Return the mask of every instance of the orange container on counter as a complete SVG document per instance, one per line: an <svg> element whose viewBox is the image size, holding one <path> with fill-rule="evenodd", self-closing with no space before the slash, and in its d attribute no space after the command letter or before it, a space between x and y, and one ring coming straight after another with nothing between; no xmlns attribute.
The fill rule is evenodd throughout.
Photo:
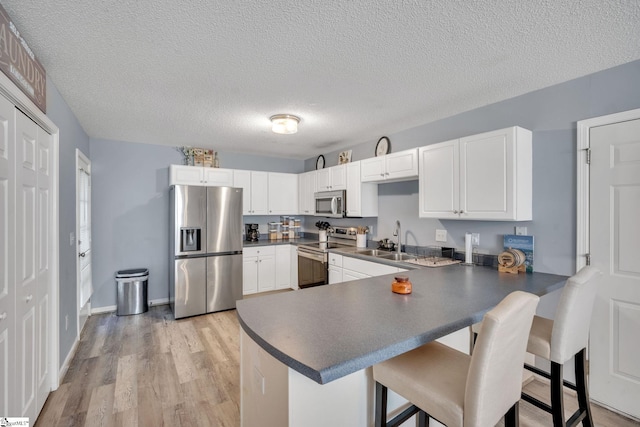
<svg viewBox="0 0 640 427"><path fill-rule="evenodd" d="M394 281L392 284L392 292L400 294L410 294L412 291L412 284L407 276L403 275L395 276Z"/></svg>

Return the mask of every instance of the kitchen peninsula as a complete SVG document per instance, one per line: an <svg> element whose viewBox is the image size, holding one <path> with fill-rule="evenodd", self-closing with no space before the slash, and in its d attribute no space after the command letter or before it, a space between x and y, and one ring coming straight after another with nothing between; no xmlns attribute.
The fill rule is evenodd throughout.
<svg viewBox="0 0 640 427"><path fill-rule="evenodd" d="M511 292L519 290L542 296L561 288L568 277L543 273L517 274L498 273L494 268L453 265L436 269L416 269L405 273L413 283L413 293L408 295L395 294L390 291L393 274L239 301L237 311L241 327L241 414L243 426L368 426L373 424L373 383L370 366L481 321L483 315ZM390 409L403 403L400 398L390 402Z"/></svg>

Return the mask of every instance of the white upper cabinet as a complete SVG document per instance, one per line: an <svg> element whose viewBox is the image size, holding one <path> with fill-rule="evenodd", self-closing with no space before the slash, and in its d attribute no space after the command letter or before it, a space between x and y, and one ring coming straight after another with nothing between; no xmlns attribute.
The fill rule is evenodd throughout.
<svg viewBox="0 0 640 427"><path fill-rule="evenodd" d="M243 188L243 215L266 215L268 212L268 173L260 171L233 170L234 182L233 186Z"/></svg>
<svg viewBox="0 0 640 427"><path fill-rule="evenodd" d="M314 194L316 191L316 182L317 176L316 171L311 171L309 172L298 174L299 198L299 213L302 215L313 215L315 210L315 198Z"/></svg>
<svg viewBox="0 0 640 427"><path fill-rule="evenodd" d="M420 167L419 216L428 218L490 220L508 220L523 221L532 219L532 132L517 126L499 130L423 147L419 149Z"/></svg>
<svg viewBox="0 0 640 427"><path fill-rule="evenodd" d="M270 172L268 175L268 214L272 215L289 214L298 214L298 175L289 173L276 173Z"/></svg>
<svg viewBox="0 0 640 427"><path fill-rule="evenodd" d="M346 217L374 217L378 215L378 186L374 183L361 183L361 161L346 164Z"/></svg>
<svg viewBox="0 0 640 427"><path fill-rule="evenodd" d="M418 153L417 149L411 149L387 155L361 160L361 178L362 182L390 182L418 179Z"/></svg>
<svg viewBox="0 0 640 427"><path fill-rule="evenodd" d="M339 165L328 168L317 170L317 191L321 191L346 190L346 165L342 165Z"/></svg>
<svg viewBox="0 0 640 427"><path fill-rule="evenodd" d="M170 165L170 185L178 185L217 186L233 186L233 169L228 169L214 168L198 166L174 165Z"/></svg>

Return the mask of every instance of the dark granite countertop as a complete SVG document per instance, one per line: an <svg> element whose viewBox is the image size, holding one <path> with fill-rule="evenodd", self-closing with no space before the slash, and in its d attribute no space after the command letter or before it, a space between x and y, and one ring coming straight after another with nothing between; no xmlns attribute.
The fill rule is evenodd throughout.
<svg viewBox="0 0 640 427"><path fill-rule="evenodd" d="M390 292L393 275L383 276L242 300L237 302L237 314L243 330L264 349L278 360L320 384L327 383L403 353L481 320L483 315L512 291L521 290L541 296L561 288L568 277L543 273L517 274L500 273L495 269L487 267L453 265L434 269L422 268L406 272L414 287L411 295L401 295Z"/></svg>

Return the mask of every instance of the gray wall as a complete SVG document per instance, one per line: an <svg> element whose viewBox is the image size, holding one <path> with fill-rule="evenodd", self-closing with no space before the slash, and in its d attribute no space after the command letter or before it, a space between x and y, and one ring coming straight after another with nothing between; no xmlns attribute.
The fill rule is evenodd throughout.
<svg viewBox="0 0 640 427"><path fill-rule="evenodd" d="M379 185L379 216L377 220L363 219L363 224L374 225L374 238L391 237L396 219L401 221L403 228L403 239L414 245L435 245L435 229L444 227L448 232L447 246L464 249L464 232L480 232L480 253L498 253L502 248L502 235L513 233L515 225L527 226L529 234L535 235L535 270L567 275L575 272L576 208L576 121L632 109L640 108L640 60L627 64L417 127L389 135L393 152L516 125L533 130L533 220L520 223L418 219L418 181ZM372 157L377 140L352 146L352 161ZM338 150L325 154L327 166L337 165ZM305 160L305 170L315 169L315 157ZM309 218L305 223L306 228L312 227L316 219Z"/></svg>
<svg viewBox="0 0 640 427"><path fill-rule="evenodd" d="M168 255L169 247L168 224L168 187L169 183L168 168L170 164L182 164L182 156L174 147L97 139L91 139L92 179L92 201L93 285L92 308L115 306L116 302L114 274L117 270L142 267L150 270L148 296L150 300L168 298ZM221 167L227 168L298 173L304 169L304 161L222 152L220 156ZM258 222L266 224L270 217L246 217L244 222Z"/></svg>
<svg viewBox="0 0 640 427"><path fill-rule="evenodd" d="M77 334L77 311L76 262L75 243L70 245L69 234L75 232L76 223L75 196L76 176L75 172L76 148L80 149L85 155L90 156L90 149L89 138L80 125L75 116L61 96L52 81L48 78L47 85L47 116L59 127L59 278L59 355L61 367L72 347ZM68 329L65 329L65 315L69 320Z"/></svg>

